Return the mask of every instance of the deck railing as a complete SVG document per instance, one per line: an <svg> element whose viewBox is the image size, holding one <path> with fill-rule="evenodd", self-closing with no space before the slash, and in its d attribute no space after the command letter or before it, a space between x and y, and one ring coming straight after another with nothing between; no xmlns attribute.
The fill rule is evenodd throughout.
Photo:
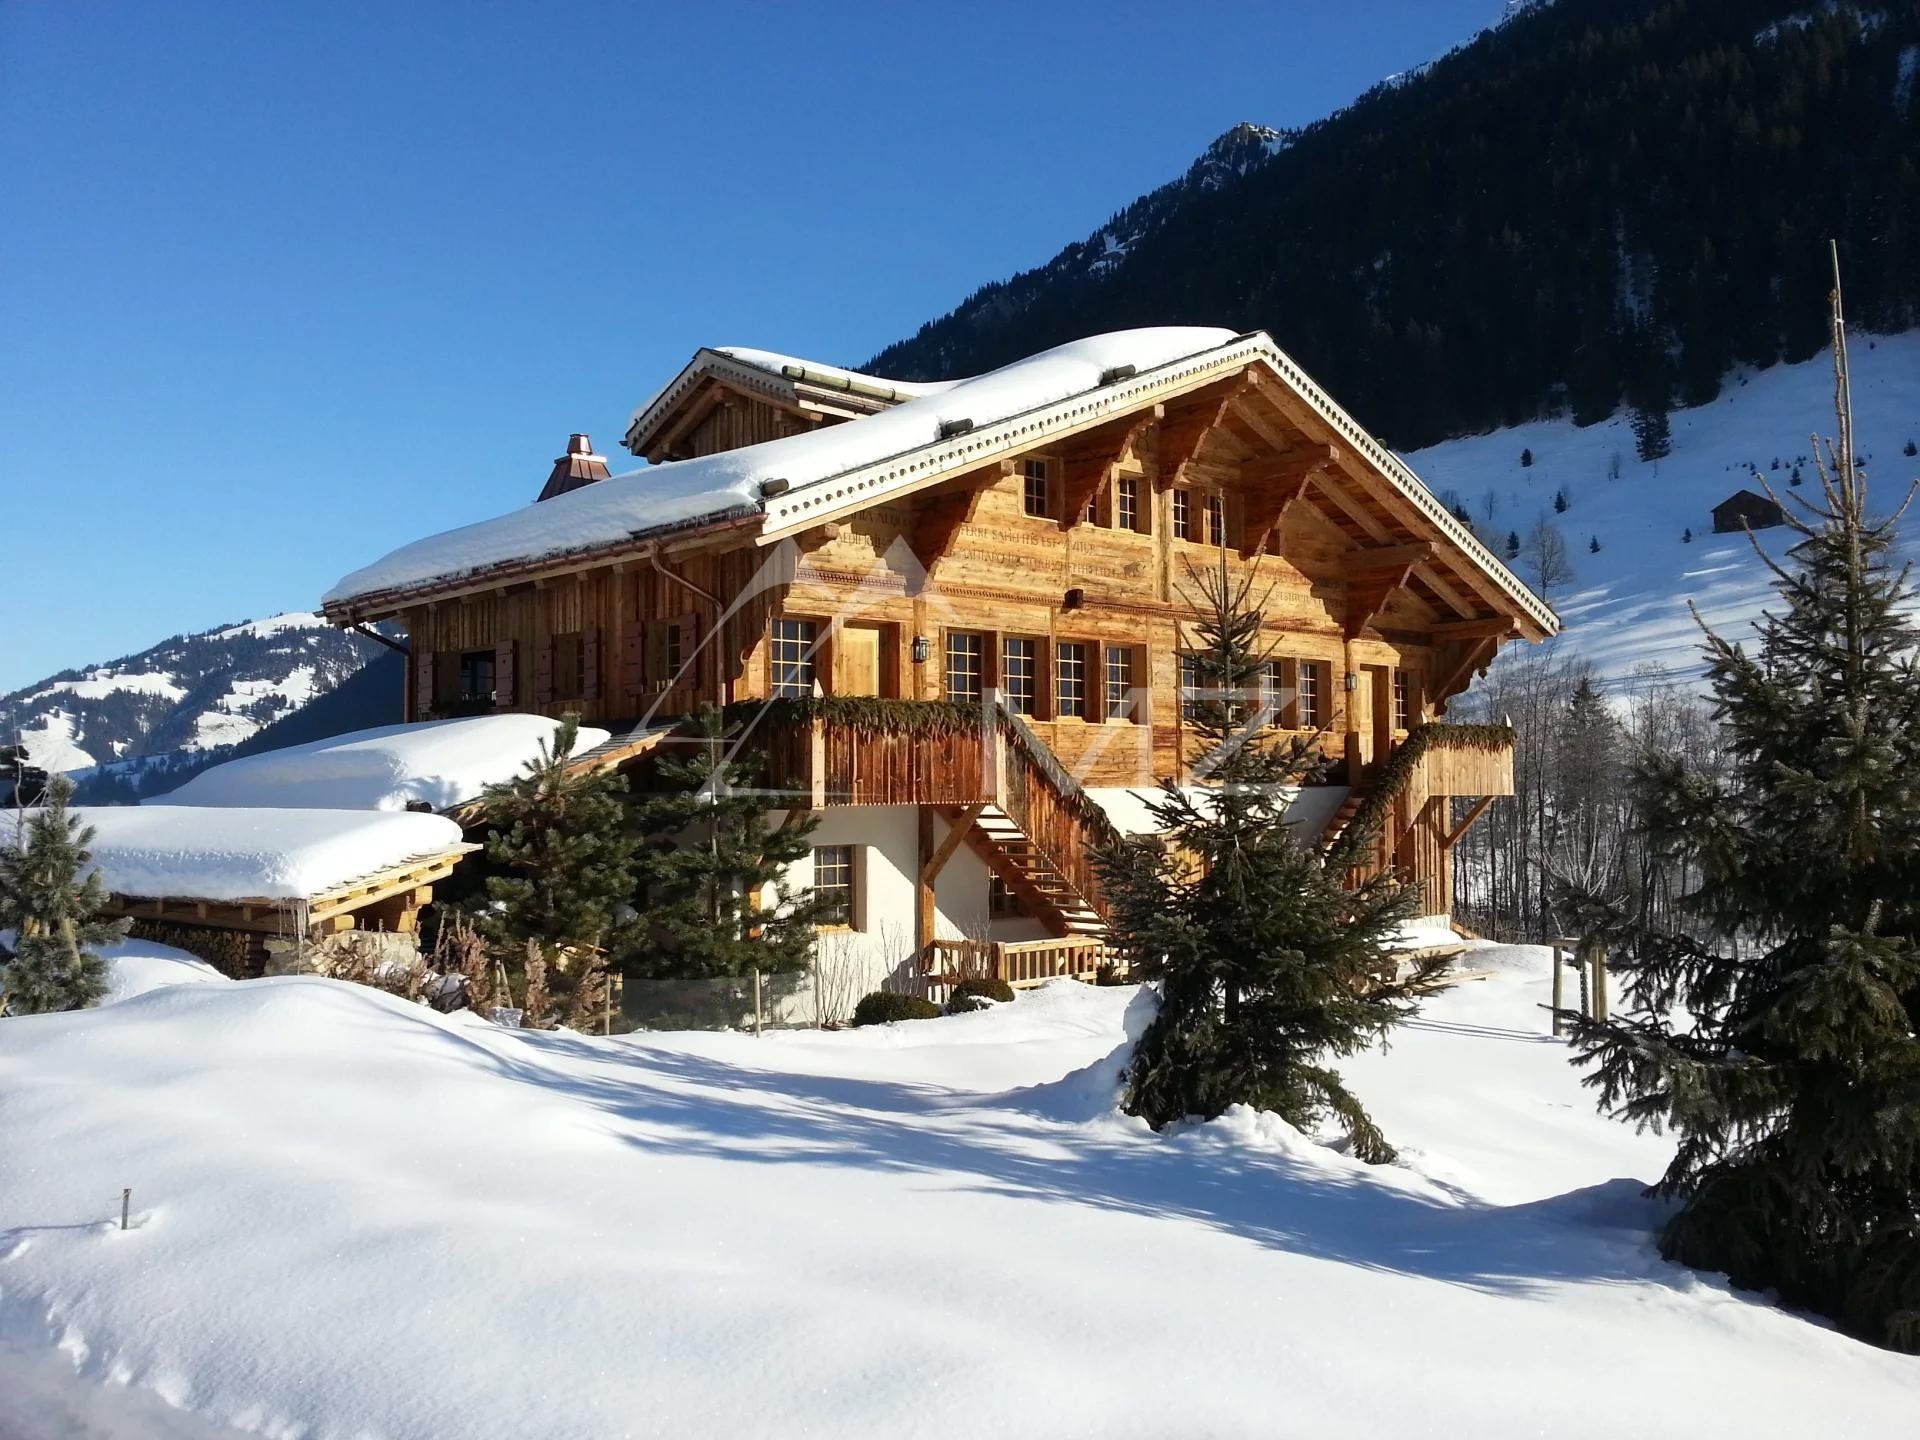
<svg viewBox="0 0 1920 1440"><path fill-rule="evenodd" d="M1094 979L1109 956L1104 942L1096 937L1074 936L1027 941L986 941L966 939L936 939L930 947L925 964L925 976L932 986L947 986L967 977L997 978L1019 989L1057 978Z"/></svg>

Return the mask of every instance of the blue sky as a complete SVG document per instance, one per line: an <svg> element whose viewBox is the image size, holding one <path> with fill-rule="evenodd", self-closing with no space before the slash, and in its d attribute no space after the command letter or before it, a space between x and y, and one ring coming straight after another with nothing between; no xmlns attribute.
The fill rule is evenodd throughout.
<svg viewBox="0 0 1920 1440"><path fill-rule="evenodd" d="M0 526L0 691L217 623L312 606L332 580L401 542L530 502L569 430L585 429L618 466L625 416L701 344L752 344L855 364L992 279L1042 261L1138 194L1178 174L1213 137L1244 118L1283 127L1320 117L1385 76L1438 54L1498 17L1500 0L1364 0L1360 3L855 5L121 4L20 0L0 7Z"/></svg>

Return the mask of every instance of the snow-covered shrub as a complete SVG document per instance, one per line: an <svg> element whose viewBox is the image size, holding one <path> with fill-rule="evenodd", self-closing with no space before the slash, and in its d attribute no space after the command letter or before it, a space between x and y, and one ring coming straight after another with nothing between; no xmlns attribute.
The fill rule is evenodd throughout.
<svg viewBox="0 0 1920 1440"><path fill-rule="evenodd" d="M856 1027L906 1020L938 1018L942 1012L933 1002L922 997L876 990L863 997L855 1008L851 1023Z"/></svg>

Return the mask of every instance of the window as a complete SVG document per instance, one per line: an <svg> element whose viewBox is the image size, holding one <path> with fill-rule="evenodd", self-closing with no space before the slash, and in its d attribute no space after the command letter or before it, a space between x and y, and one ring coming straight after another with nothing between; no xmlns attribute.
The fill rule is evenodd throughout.
<svg viewBox="0 0 1920 1440"><path fill-rule="evenodd" d="M1037 662L1036 641L1024 638L1008 638L1003 645L1003 692L1007 708L1015 713L1031 716L1036 713L1037 683Z"/></svg>
<svg viewBox="0 0 1920 1440"><path fill-rule="evenodd" d="M1213 546L1224 546L1226 542L1226 514L1224 497L1219 495L1207 495L1205 499L1206 533L1207 543Z"/></svg>
<svg viewBox="0 0 1920 1440"><path fill-rule="evenodd" d="M945 647L945 693L948 701L979 702L982 692L982 637L977 633L947 632Z"/></svg>
<svg viewBox="0 0 1920 1440"><path fill-rule="evenodd" d="M1135 718L1133 697L1134 653L1130 646L1106 646L1104 658L1105 701L1105 718L1112 720L1130 720Z"/></svg>
<svg viewBox="0 0 1920 1440"><path fill-rule="evenodd" d="M778 698L811 698L815 687L815 665L816 627L813 621L777 619L772 622L771 638L772 694Z"/></svg>
<svg viewBox="0 0 1920 1440"><path fill-rule="evenodd" d="M1116 491L1116 528L1129 531L1137 531L1141 529L1139 522L1141 513L1140 500L1141 480L1140 476L1128 475L1118 479Z"/></svg>
<svg viewBox="0 0 1920 1440"><path fill-rule="evenodd" d="M1259 677L1261 707L1267 725L1278 726L1284 723L1284 708L1285 688L1282 662L1278 660L1268 660L1262 665Z"/></svg>
<svg viewBox="0 0 1920 1440"><path fill-rule="evenodd" d="M993 873L990 877L989 900L988 907L990 916L995 918L1016 917L1024 913L1018 894L1011 889L999 875Z"/></svg>
<svg viewBox="0 0 1920 1440"><path fill-rule="evenodd" d="M1404 731L1409 729L1414 709L1414 691L1413 676L1406 669L1396 668L1393 674L1393 722L1396 729Z"/></svg>
<svg viewBox="0 0 1920 1440"><path fill-rule="evenodd" d="M664 645L666 678L676 683L680 682L680 673L684 660L682 627L677 621L666 624Z"/></svg>
<svg viewBox="0 0 1920 1440"><path fill-rule="evenodd" d="M1049 463L1043 459L1027 459L1022 462L1024 505L1025 512L1028 516L1045 518L1051 515L1049 488Z"/></svg>
<svg viewBox="0 0 1920 1440"><path fill-rule="evenodd" d="M816 893L834 902L832 917L826 924L853 929L856 912L854 847L850 845L830 845L813 848L814 876L813 887Z"/></svg>
<svg viewBox="0 0 1920 1440"><path fill-rule="evenodd" d="M1298 729L1320 729L1325 722L1325 664L1321 662L1303 660L1298 663L1298 692L1297 697Z"/></svg>
<svg viewBox="0 0 1920 1440"><path fill-rule="evenodd" d="M1183 718L1190 721L1198 719L1200 708L1198 658L1191 654L1182 654L1179 658L1179 677L1181 712Z"/></svg>
<svg viewBox="0 0 1920 1440"><path fill-rule="evenodd" d="M1172 493L1172 525L1175 538L1190 541L1195 538L1191 491L1177 487Z"/></svg>
<svg viewBox="0 0 1920 1440"><path fill-rule="evenodd" d="M491 649L461 652L459 663L459 698L464 703L492 705L495 695L495 651Z"/></svg>
<svg viewBox="0 0 1920 1440"><path fill-rule="evenodd" d="M1087 713L1087 645L1077 642L1063 642L1058 645L1056 655L1056 717L1085 717Z"/></svg>

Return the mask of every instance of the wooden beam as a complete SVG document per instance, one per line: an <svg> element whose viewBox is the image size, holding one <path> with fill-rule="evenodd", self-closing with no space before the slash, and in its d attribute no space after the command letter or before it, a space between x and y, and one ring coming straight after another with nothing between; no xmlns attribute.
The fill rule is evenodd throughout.
<svg viewBox="0 0 1920 1440"><path fill-rule="evenodd" d="M1447 609L1459 616L1472 618L1478 614L1477 607L1453 586L1443 579L1432 564L1424 564L1415 567L1414 578L1419 581L1437 597Z"/></svg>
<svg viewBox="0 0 1920 1440"><path fill-rule="evenodd" d="M1110 474L1112 469L1146 430L1164 420L1165 405L1156 404L1089 432L1082 438L1088 442L1064 453L1063 503L1058 523L1063 531L1078 523L1090 500L1099 490Z"/></svg>
<svg viewBox="0 0 1920 1440"><path fill-rule="evenodd" d="M949 829L942 841L922 863L921 884L932 887L948 860L966 840L967 834L986 807L983 803L964 807L943 809L941 813L948 823Z"/></svg>
<svg viewBox="0 0 1920 1440"><path fill-rule="evenodd" d="M1344 633L1349 640L1358 636L1377 615L1393 592L1405 585L1415 566L1432 558L1434 548L1429 541L1410 544L1350 551L1345 558L1347 577L1347 601L1343 621Z"/></svg>
<svg viewBox="0 0 1920 1440"><path fill-rule="evenodd" d="M1480 616L1456 622L1444 622L1434 625L1430 632L1435 642L1492 638L1510 638L1518 633L1513 617L1506 615L1493 616Z"/></svg>
<svg viewBox="0 0 1920 1440"><path fill-rule="evenodd" d="M1429 696L1442 711L1448 700L1455 694L1467 687L1475 674L1486 669L1496 654L1500 643L1498 638L1490 637L1459 642L1451 669L1440 672Z"/></svg>
<svg viewBox="0 0 1920 1440"><path fill-rule="evenodd" d="M1480 797L1457 826L1439 842L1443 852L1450 852L1459 841L1486 812L1496 797L1490 795Z"/></svg>
<svg viewBox="0 0 1920 1440"><path fill-rule="evenodd" d="M1317 446L1291 450L1267 460L1242 462L1242 484L1246 506L1241 549L1242 558L1251 559L1263 552L1278 531L1289 508L1305 494L1314 477L1337 462L1338 452L1334 446Z"/></svg>
<svg viewBox="0 0 1920 1440"><path fill-rule="evenodd" d="M1168 417L1159 429L1156 477L1156 487L1161 490L1169 489L1179 478L1183 468L1194 460L1207 436L1220 426L1236 399L1250 392L1255 384L1250 370L1241 372L1239 377L1190 408Z"/></svg>
<svg viewBox="0 0 1920 1440"><path fill-rule="evenodd" d="M917 509L909 528L908 543L926 578L931 578L935 566L950 550L961 527L975 519L982 498L988 489L1012 469L1012 461L1001 461L960 476L955 489L940 492Z"/></svg>

